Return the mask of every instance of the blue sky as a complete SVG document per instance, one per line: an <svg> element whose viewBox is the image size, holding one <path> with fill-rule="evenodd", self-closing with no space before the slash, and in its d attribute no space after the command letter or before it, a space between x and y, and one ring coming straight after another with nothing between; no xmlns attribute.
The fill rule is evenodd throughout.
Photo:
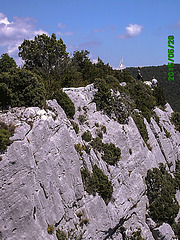
<svg viewBox="0 0 180 240"><path fill-rule="evenodd" d="M33 39L35 35L45 33L49 35L56 33L58 39L62 38L67 47L67 51L71 54L76 50L89 50L91 59L94 63L99 56L105 63L109 63L113 68L118 67L122 57L124 66L144 66L161 65L169 63L167 54L168 48L168 35L174 35L175 41L174 47L175 51L175 55L174 59L175 63L180 63L180 0L123 0L30 0L0 0L0 54L7 52L19 63L22 62L17 58L18 50L18 46L22 43L24 39Z"/></svg>

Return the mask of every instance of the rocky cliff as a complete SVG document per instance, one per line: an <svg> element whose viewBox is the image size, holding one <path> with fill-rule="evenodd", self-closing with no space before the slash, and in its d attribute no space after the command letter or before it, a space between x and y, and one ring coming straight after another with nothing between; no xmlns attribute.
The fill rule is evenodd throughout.
<svg viewBox="0 0 180 240"><path fill-rule="evenodd" d="M94 240L105 239L129 239L132 234L140 229L142 238L150 240L157 239L173 239L174 233L169 223L162 223L159 227L148 215L149 202L146 193L145 177L148 169L158 168L160 163L165 164L169 172L173 175L176 161L180 159L180 135L170 121L172 110L168 103L165 107L165 111L155 107L156 113L160 120L158 124L152 117L150 124L144 119L149 138L147 147L132 117L129 117L128 124L121 124L101 112L96 110L96 104L92 101L95 90L92 84L85 87L64 89L75 105L76 111L73 122L68 119L62 108L58 105L56 100L49 100L45 109L40 109L36 107L22 108L13 108L5 113L0 113L0 120L8 124L13 123L16 127L14 135L11 137L12 143L1 156L0 167L0 182L1 186L0 203L0 239L15 240L25 239L32 240L75 239L90 239ZM112 198L106 203L98 193L89 194L84 189L81 173L81 168L86 168L91 172L95 163L111 181L113 188ZM94 139L102 129L105 129L102 138L103 143L112 143L121 150L121 157L116 165L109 165L102 159L102 155L89 144L88 152L84 148L88 143L82 139L82 134L88 129ZM76 122L79 126L79 131L75 131L73 126ZM180 192L176 192L176 197L180 205Z"/></svg>

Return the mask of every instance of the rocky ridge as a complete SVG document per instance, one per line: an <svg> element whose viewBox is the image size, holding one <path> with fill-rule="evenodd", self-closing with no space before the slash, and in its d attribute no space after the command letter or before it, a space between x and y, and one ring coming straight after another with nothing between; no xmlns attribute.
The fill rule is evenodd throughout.
<svg viewBox="0 0 180 240"><path fill-rule="evenodd" d="M71 122L67 117L62 108L58 105L56 100L48 100L46 108L42 110L36 107L22 108L13 108L5 113L0 113L0 120L8 124L12 123L16 126L15 133L11 138L13 142L2 156L0 171L1 186L0 207L0 239L14 240L19 239L39 240L44 239L57 239L55 231L58 228L65 232L70 239L114 239L121 240L125 239L140 227L142 237L149 240L158 239L173 239L174 233L169 224L165 223L158 227L147 215L148 200L146 193L145 177L148 169L156 168L160 162L166 165L169 172L173 172L175 168L175 163L180 157L180 133L176 131L170 120L172 109L168 103L164 111L158 108L154 109L160 120L160 127L152 117L150 125L144 118L149 137L150 151L144 142L132 117L129 117L129 124L121 124L96 110L96 105L92 100L96 90L92 84L85 87L63 89L75 104L76 112L73 121L79 124L79 134L75 132ZM84 151L81 157L75 149L74 145L79 143L83 146L82 134L88 129L94 138L97 136L97 129L101 126L105 126L107 131L103 135L103 143L113 143L121 149L121 159L116 166L112 166L103 161L100 154L91 148L90 155ZM84 189L80 169L85 166L91 171L95 163L113 183L113 195L111 201L106 205L103 199L98 195L89 195ZM48 226L53 226L54 234L49 234L47 230ZM176 196L180 205L180 195L178 191ZM83 116L83 122L79 123L80 115ZM169 132L170 136L166 137Z"/></svg>

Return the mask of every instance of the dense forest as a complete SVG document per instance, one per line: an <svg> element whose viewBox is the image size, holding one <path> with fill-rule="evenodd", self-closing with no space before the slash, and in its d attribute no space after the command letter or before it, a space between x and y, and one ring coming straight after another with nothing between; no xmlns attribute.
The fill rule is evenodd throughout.
<svg viewBox="0 0 180 240"><path fill-rule="evenodd" d="M174 81L168 81L168 67L167 65L157 66L142 67L141 69L141 73L144 81L150 81L153 75L157 80L158 80L159 84L163 87L167 101L169 102L174 111L176 111L180 112L180 64L174 64ZM131 67L132 68L127 68L131 75L135 78L137 77L137 68Z"/></svg>

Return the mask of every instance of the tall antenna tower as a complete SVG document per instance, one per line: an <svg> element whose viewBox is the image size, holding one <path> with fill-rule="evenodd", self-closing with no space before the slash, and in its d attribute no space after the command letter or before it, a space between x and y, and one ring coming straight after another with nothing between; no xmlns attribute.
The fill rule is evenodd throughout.
<svg viewBox="0 0 180 240"><path fill-rule="evenodd" d="M123 65L123 61L124 57L123 56L121 60L120 61L119 68L121 71L126 67Z"/></svg>

